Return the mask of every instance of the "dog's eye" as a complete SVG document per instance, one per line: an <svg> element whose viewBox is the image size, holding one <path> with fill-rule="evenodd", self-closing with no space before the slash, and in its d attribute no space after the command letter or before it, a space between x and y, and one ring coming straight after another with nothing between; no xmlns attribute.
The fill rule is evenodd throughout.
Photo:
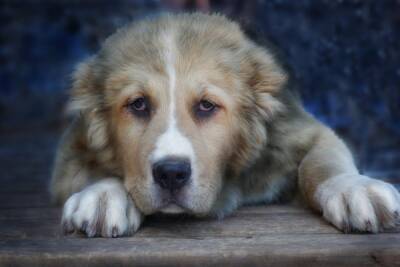
<svg viewBox="0 0 400 267"><path fill-rule="evenodd" d="M199 110L204 112L208 112L212 111L215 107L215 104L211 102L206 100L202 100L201 102L200 100L199 106Z"/></svg>
<svg viewBox="0 0 400 267"><path fill-rule="evenodd" d="M128 107L131 112L135 115L139 117L147 117L150 113L150 105L148 99L144 97L139 97L134 100L128 103Z"/></svg>
<svg viewBox="0 0 400 267"><path fill-rule="evenodd" d="M195 110L195 115L200 118L205 118L211 116L216 111L217 107L218 106L214 103L208 100L205 100L203 99L196 105Z"/></svg>

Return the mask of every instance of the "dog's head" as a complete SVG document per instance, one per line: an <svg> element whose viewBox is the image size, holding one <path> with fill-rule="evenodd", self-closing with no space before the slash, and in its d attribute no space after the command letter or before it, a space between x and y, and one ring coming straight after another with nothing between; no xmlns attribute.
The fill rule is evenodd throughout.
<svg viewBox="0 0 400 267"><path fill-rule="evenodd" d="M287 77L270 52L256 45L245 36L237 25L220 16L194 14L174 16L166 15L125 27L107 39L99 53L80 66L76 72L71 104L72 109L81 112L87 121L87 136L91 149L98 153L112 148L113 160L117 162L124 178L124 183L139 209L147 215L156 211L204 214L211 209L223 184L226 173L234 175L256 157L267 140L265 123L281 110L283 106L275 96L286 82Z"/></svg>

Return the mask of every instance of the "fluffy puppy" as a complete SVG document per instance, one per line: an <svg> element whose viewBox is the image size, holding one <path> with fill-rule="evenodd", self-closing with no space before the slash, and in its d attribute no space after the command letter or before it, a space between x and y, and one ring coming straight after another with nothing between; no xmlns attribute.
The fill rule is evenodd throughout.
<svg viewBox="0 0 400 267"><path fill-rule="evenodd" d="M64 204L62 224L66 233L81 230L89 236L114 237L133 234L139 227L145 216L156 212L173 213L184 213L222 217L244 204L263 203L292 198L298 191L309 206L322 213L324 218L343 231L357 230L376 233L381 229L395 225L400 209L400 196L392 185L361 175L356 168L348 148L329 128L321 124L305 111L295 93L289 72L268 47L261 47L246 37L238 25L219 15L182 14L178 15L165 15L126 26L107 39L98 53L80 65L75 73L70 106L75 118L64 135L58 151L50 189L54 200Z"/></svg>

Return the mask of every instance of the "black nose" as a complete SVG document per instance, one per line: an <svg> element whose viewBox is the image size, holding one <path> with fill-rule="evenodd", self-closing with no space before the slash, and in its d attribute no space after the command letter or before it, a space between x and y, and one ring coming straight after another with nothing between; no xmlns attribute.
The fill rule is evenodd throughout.
<svg viewBox="0 0 400 267"><path fill-rule="evenodd" d="M172 158L170 159L165 159L157 162L152 166L153 177L156 183L160 185L162 188L167 189L171 191L175 191L179 189L185 185L189 179L191 175L191 168L189 160Z"/></svg>

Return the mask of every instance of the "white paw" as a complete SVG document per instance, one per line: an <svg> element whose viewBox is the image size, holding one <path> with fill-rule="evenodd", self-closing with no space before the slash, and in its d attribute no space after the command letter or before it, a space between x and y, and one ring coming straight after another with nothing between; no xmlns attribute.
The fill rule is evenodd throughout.
<svg viewBox="0 0 400 267"><path fill-rule="evenodd" d="M70 233L76 231L80 231L84 233L89 237L99 236L108 237L114 237L130 235L134 233L138 228L142 220L142 216L135 206L133 201L123 186L118 180L112 179L105 179L84 189L83 191L73 194L64 205L62 219L62 226L65 233Z"/></svg>
<svg viewBox="0 0 400 267"><path fill-rule="evenodd" d="M393 227L399 223L400 209L400 193L391 185L382 181L356 174L347 174L331 178L319 186L316 192L315 197L321 207L324 217L330 222L338 228L346 232L354 231L371 232L375 233L383 229Z"/></svg>

